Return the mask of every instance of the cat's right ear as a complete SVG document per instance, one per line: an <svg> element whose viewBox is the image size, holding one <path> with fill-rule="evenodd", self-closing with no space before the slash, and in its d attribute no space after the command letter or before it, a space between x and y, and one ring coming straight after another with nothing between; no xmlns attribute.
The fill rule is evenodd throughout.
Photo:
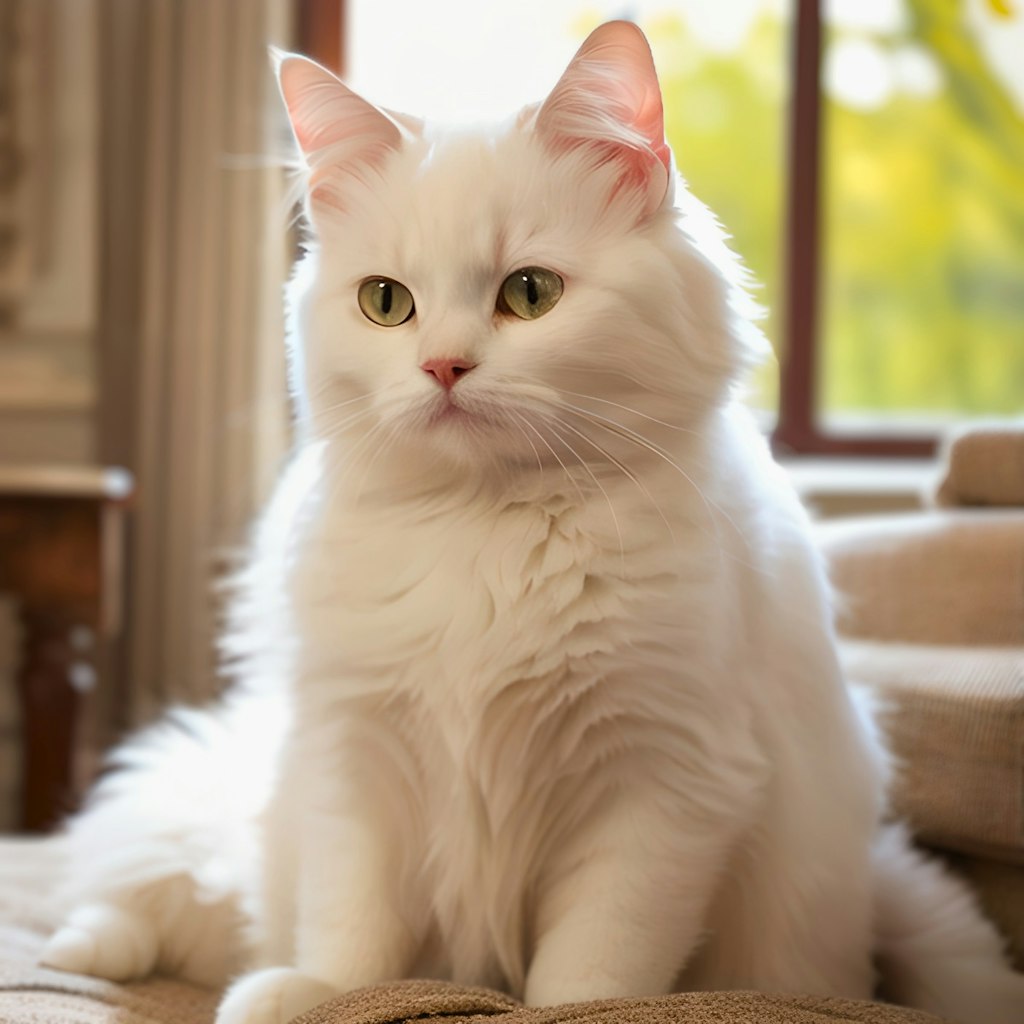
<svg viewBox="0 0 1024 1024"><path fill-rule="evenodd" d="M556 154L579 149L591 152L596 164L614 163L621 171L616 192L623 190L639 195L642 212L649 215L671 197L672 157L665 138L663 103L651 51L643 32L632 22L614 21L599 26L588 36L551 93L538 110L534 122L537 133Z"/></svg>
<svg viewBox="0 0 1024 1024"><path fill-rule="evenodd" d="M390 152L399 148L403 135L402 129L389 115L357 95L328 70L308 58L271 48L271 57L294 136L310 172L308 184L311 202L343 207L343 187L346 176L359 176L368 167L379 166Z"/></svg>

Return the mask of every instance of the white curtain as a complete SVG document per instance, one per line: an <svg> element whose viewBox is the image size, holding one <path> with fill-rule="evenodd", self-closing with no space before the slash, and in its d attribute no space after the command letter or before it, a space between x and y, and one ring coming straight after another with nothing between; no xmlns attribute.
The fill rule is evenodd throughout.
<svg viewBox="0 0 1024 1024"><path fill-rule="evenodd" d="M135 473L137 489L129 544L126 643L103 715L116 729L148 720L170 701L201 701L217 690L213 646L218 611L212 585L231 551L243 543L249 521L267 494L287 444L280 290L287 264L283 173L261 159L279 149L280 116L266 50L268 42L289 46L287 0L101 0L101 31L103 232L100 344L100 446L104 462L124 464Z"/></svg>

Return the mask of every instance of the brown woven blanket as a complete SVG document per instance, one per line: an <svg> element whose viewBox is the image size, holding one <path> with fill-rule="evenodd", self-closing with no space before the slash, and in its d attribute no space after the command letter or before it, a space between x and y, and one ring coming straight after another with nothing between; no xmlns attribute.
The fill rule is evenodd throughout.
<svg viewBox="0 0 1024 1024"><path fill-rule="evenodd" d="M496 992L427 981L411 981L361 990L333 1000L300 1017L295 1024L402 1024L433 1017L453 1022L479 1022L488 1017L491 1024L679 1024L823 1024L855 1021L859 1024L936 1024L938 1017L874 1003L827 998L771 995L741 992L685 993L660 998L611 1000L531 1010Z"/></svg>

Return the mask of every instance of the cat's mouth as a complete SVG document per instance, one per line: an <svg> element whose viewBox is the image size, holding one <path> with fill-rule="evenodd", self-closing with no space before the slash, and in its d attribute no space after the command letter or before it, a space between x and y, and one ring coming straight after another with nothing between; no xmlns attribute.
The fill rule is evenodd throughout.
<svg viewBox="0 0 1024 1024"><path fill-rule="evenodd" d="M430 424L447 423L455 423L475 419L474 414L454 403L447 403L435 411L430 420Z"/></svg>
<svg viewBox="0 0 1024 1024"><path fill-rule="evenodd" d="M435 405L428 422L430 426L446 424L456 425L463 423L480 423L486 421L486 417L481 414L478 410L469 408L449 392Z"/></svg>

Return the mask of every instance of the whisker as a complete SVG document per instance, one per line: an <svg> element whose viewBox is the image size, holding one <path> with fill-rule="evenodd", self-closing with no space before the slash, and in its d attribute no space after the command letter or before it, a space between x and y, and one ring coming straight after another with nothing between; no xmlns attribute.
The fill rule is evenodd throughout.
<svg viewBox="0 0 1024 1024"><path fill-rule="evenodd" d="M376 414L381 416L390 412L397 406L402 404L400 399L390 401L379 408L376 407L356 410L337 422L328 424L326 429L319 434L321 438L332 441L338 440L354 426L360 422ZM373 394L381 394L380 390Z"/></svg>
<svg viewBox="0 0 1024 1024"><path fill-rule="evenodd" d="M369 400L397 387L403 382L398 381L331 405L316 410L316 416L326 416L340 409L358 402ZM335 386L330 382L311 393L310 398L318 398Z"/></svg>
<svg viewBox="0 0 1024 1024"><path fill-rule="evenodd" d="M619 542L620 550L621 574L625 578L625 559L623 538L619 522L609 495L607 491L589 465L573 447L559 432L553 425L548 425L558 438L576 458L580 464L584 468L603 495L608 506ZM568 426L560 418L559 422L564 426Z"/></svg>
<svg viewBox="0 0 1024 1024"><path fill-rule="evenodd" d="M394 444L401 431L394 429L394 423L382 420L380 424L383 428L383 438L380 445L365 464L362 474L356 484L353 494L353 505L358 505L371 469L387 448Z"/></svg>
<svg viewBox="0 0 1024 1024"><path fill-rule="evenodd" d="M376 436L386 427L386 421L378 420L351 448L343 452L344 460L341 466L341 472L334 480L330 492L325 495L325 501L333 502L348 483L355 468Z"/></svg>
<svg viewBox="0 0 1024 1024"><path fill-rule="evenodd" d="M520 431L533 449L541 476L543 479L544 471L543 463L538 449L529 436L523 428L523 417L513 410L509 410Z"/></svg>
<svg viewBox="0 0 1024 1024"><path fill-rule="evenodd" d="M683 476L699 494L709 510L713 507L728 518L724 511L712 505L692 477L676 462L665 448L626 425L590 410L586 410L571 403L563 402L560 407L577 414L597 425L602 425L610 432L616 434L624 439L630 440L655 454Z"/></svg>
<svg viewBox="0 0 1024 1024"><path fill-rule="evenodd" d="M336 423L332 423L317 436L327 440L338 440L354 426L372 416L375 410L371 409L364 409L351 414Z"/></svg>
<svg viewBox="0 0 1024 1024"><path fill-rule="evenodd" d="M673 543L677 540L674 531L662 509L649 490L631 470L621 461L606 449L583 432L574 427L565 420L559 419L560 424L571 431L589 444L599 452L621 471L627 478L631 480L650 502L663 522Z"/></svg>
<svg viewBox="0 0 1024 1024"><path fill-rule="evenodd" d="M724 551L720 538L719 515L726 521L741 540L745 539L743 533L725 510L710 500L692 477L659 445L623 424L564 402L562 407L619 437L635 444L651 452L675 469L694 490L703 504L709 520L714 529L720 553Z"/></svg>
<svg viewBox="0 0 1024 1024"><path fill-rule="evenodd" d="M650 382L646 382L623 370L611 367L586 366L571 362L561 362L547 357L542 365L556 369L567 369L576 372L594 373L617 377L631 381L646 393L663 394L652 386Z"/></svg>
<svg viewBox="0 0 1024 1024"><path fill-rule="evenodd" d="M527 419L523 418L522 422L535 434L548 449L559 464L567 477L576 490L580 499L581 505L586 505L586 499L581 488L575 478L570 472L556 451L537 429Z"/></svg>
<svg viewBox="0 0 1024 1024"><path fill-rule="evenodd" d="M673 430L695 436L700 436L700 432L686 427L664 421L626 405L606 399L599 398L595 396L571 391L561 388L554 388L561 394L565 394L615 407L646 420Z"/></svg>

